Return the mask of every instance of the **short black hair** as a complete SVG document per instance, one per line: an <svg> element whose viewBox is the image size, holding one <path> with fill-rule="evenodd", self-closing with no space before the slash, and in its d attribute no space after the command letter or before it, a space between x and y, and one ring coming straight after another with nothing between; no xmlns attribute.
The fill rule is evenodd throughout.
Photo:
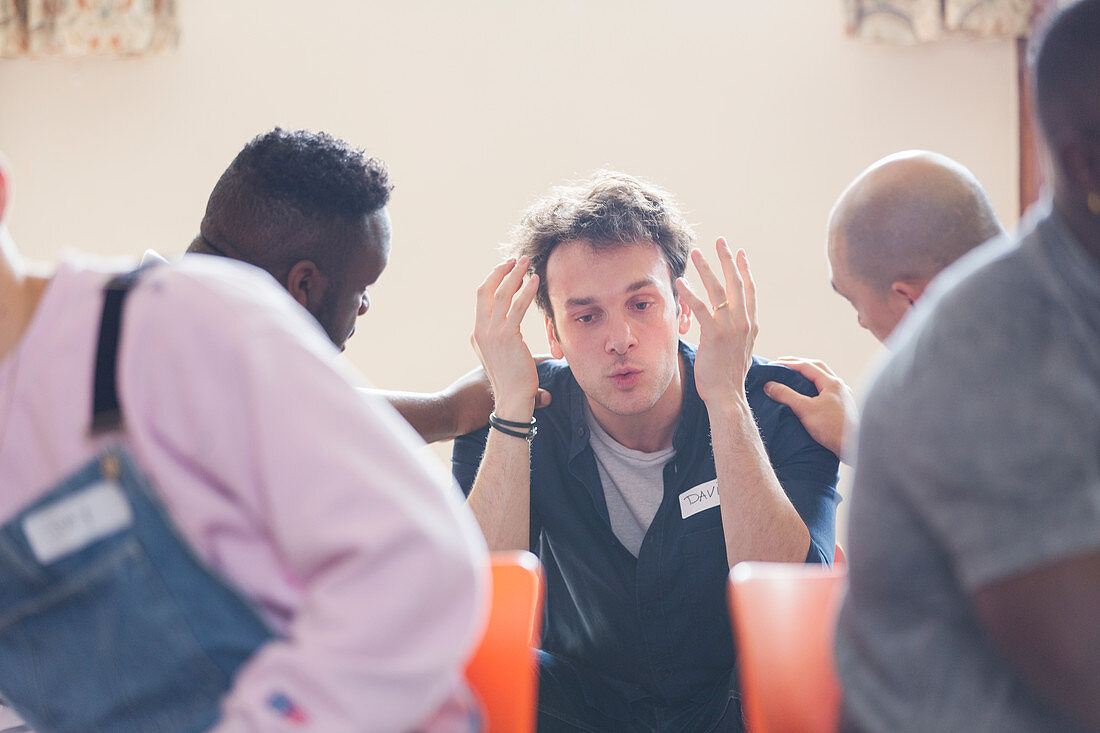
<svg viewBox="0 0 1100 733"><path fill-rule="evenodd" d="M1039 119L1048 139L1056 138L1065 131L1066 125L1089 126L1100 123L1100 101L1096 98L1100 90L1100 0L1079 0L1049 15L1044 28L1032 41L1032 76ZM1100 130L1085 129L1095 135L1100 135Z"/></svg>
<svg viewBox="0 0 1100 733"><path fill-rule="evenodd" d="M393 187L384 162L327 133L304 130L275 129L257 136L245 145L219 179L210 196L198 238L191 249L222 254L256 264L279 278L299 259L315 259L320 267L339 266L349 253L340 250L339 243L347 239L341 235L387 204Z"/></svg>

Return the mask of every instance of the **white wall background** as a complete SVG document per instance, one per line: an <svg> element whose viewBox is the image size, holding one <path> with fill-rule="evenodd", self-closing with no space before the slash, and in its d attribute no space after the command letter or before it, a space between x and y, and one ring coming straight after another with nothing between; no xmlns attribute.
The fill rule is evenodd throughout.
<svg viewBox="0 0 1100 733"><path fill-rule="evenodd" d="M913 147L932 149L962 161L985 183L1007 227L1016 226L1017 136L1014 46L1009 42L957 42L918 48L875 48L844 37L839 0L510 0L385 2L378 0L182 0L182 43L177 51L147 59L0 60L0 146L15 167L17 189L11 231L27 255L52 260L67 246L109 254L182 251L195 234L212 184L245 141L273 125L326 129L386 159L397 186L391 206L395 236L394 254L347 354L378 387L434 391L477 362L468 344L475 287L499 257L496 248L529 200L565 179L608 166L651 178L679 195L706 248L719 233L748 250L761 295L758 353L811 355L826 359L845 379L857 383L878 345L856 325L853 311L829 289L824 256L824 223L832 202L851 178L881 155ZM525 325L534 351L546 350L540 319L531 312Z"/></svg>

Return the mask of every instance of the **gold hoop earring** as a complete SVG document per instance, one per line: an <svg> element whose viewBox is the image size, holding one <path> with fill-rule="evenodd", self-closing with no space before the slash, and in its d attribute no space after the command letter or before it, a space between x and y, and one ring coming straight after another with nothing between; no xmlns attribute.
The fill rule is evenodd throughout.
<svg viewBox="0 0 1100 733"><path fill-rule="evenodd" d="M1094 191L1090 191L1087 195L1087 205L1091 214L1096 215L1100 215L1100 194Z"/></svg>

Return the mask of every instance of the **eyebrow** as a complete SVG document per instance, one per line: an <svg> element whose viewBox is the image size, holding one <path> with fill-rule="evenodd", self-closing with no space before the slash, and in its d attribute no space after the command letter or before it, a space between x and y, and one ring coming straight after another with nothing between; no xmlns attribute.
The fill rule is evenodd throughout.
<svg viewBox="0 0 1100 733"><path fill-rule="evenodd" d="M625 290L628 294L650 286L659 286L659 283L656 278L650 277L635 282L629 285ZM597 298L591 297L583 297L581 298L570 298L565 303L565 308L582 307L594 304Z"/></svg>

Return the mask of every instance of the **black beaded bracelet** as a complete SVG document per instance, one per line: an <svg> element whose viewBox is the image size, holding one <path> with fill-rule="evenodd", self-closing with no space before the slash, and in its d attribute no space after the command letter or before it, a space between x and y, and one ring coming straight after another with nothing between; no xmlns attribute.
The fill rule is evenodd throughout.
<svg viewBox="0 0 1100 733"><path fill-rule="evenodd" d="M533 416L530 421L525 422L508 420L498 417L494 411L490 416L490 421L503 426L517 428L529 429L535 426L536 420Z"/></svg>
<svg viewBox="0 0 1100 733"><path fill-rule="evenodd" d="M498 417L495 412L490 414L489 421L491 427L503 433L514 437L523 438L529 441L537 434L536 421L534 417L528 422L522 422L506 420ZM522 428L522 431L515 428Z"/></svg>

